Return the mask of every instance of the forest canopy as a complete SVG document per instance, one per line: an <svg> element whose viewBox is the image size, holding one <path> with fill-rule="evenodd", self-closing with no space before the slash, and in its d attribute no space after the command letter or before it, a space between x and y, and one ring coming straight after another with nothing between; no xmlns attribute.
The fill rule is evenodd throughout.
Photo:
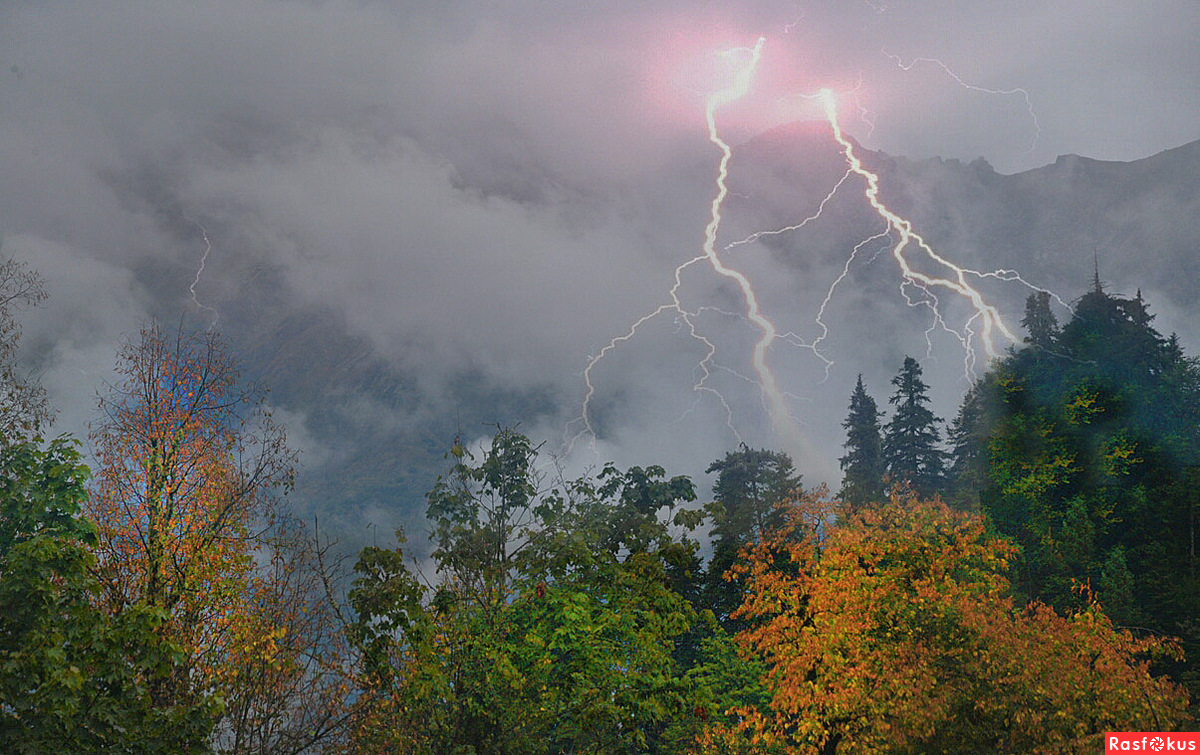
<svg viewBox="0 0 1200 755"><path fill-rule="evenodd" d="M1200 467L1200 363L1154 329L1146 301L1109 295L1097 282L1060 325L1045 294L1028 298L1025 342L989 366L948 425L933 413L920 363L905 357L882 410L859 376L850 396L839 495L805 485L794 460L779 451L742 445L710 463L711 491L654 463L566 477L533 438L499 425L481 446L450 442L445 472L425 495L432 552L408 551L405 536L361 550L349 571L340 571L314 529L291 514L287 498L297 460L259 385L248 384L221 335L149 324L118 353L118 381L101 395L88 466L79 439L42 437L51 413L40 388L17 368L17 310L45 298L37 274L11 261L0 273L11 306L0 318L0 748L6 752L437 753L653 753L1097 752L1105 730L1162 731L1194 726L1200 679L1200 591L1195 546Z"/></svg>

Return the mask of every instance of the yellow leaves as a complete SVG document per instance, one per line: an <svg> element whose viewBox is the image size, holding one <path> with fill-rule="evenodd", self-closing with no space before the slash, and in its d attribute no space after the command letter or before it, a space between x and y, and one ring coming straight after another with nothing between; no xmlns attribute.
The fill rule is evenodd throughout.
<svg viewBox="0 0 1200 755"><path fill-rule="evenodd" d="M1109 439L1101 456L1101 466L1104 473L1112 478L1127 474L1132 466L1138 461L1136 454L1136 442L1124 434L1121 434Z"/></svg>
<svg viewBox="0 0 1200 755"><path fill-rule="evenodd" d="M1064 408L1064 414L1068 422L1075 426L1083 426L1089 424L1100 414L1104 413L1104 408L1094 387L1086 385L1081 385Z"/></svg>
<svg viewBox="0 0 1200 755"><path fill-rule="evenodd" d="M99 402L104 419L92 435L100 464L84 511L96 524L102 599L114 613L139 603L165 609L167 615L158 632L183 649L189 684L200 690L217 690L230 706L249 705L249 698L274 699L295 688L315 689L327 648L337 645L328 611L309 610L315 572L297 573L295 568L305 551L303 538L281 526L268 537L262 533L279 522L274 491L290 482L294 454L287 448L282 431L272 423L257 390L239 390L237 369L223 342L213 334L169 336L153 324L121 349L118 370L122 380ZM283 558L280 548L296 549Z"/></svg>
<svg viewBox="0 0 1200 755"><path fill-rule="evenodd" d="M768 710L744 710L742 729L762 738L787 735L786 752L812 752L833 737L856 752L884 752L970 746L948 736L977 737L981 727L1002 738L1000 752L1069 751L1102 731L1146 728L1151 715L1175 722L1186 708L1182 692L1165 680L1150 677L1142 653L1171 653L1171 646L1116 631L1097 606L1068 618L1041 604L1019 609L1008 595L1004 574L1014 546L987 537L982 520L951 512L940 504L895 497L889 504L823 531L790 529L770 536L747 553L747 593L739 614L752 624L738 639L770 664L766 679L772 695ZM783 552L793 557L782 569L777 557Z"/></svg>

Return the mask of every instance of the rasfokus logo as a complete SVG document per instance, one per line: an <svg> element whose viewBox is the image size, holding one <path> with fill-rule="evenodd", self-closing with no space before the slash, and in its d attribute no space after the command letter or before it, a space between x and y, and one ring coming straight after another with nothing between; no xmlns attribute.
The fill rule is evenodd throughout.
<svg viewBox="0 0 1200 755"><path fill-rule="evenodd" d="M1144 752L1158 753L1177 752L1194 752L1200 754L1200 732L1110 732L1105 734L1105 753Z"/></svg>

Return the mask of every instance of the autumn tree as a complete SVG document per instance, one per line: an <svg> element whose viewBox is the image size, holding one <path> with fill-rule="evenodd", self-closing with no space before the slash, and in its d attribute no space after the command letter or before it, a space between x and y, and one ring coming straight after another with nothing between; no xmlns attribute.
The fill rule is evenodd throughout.
<svg viewBox="0 0 1200 755"><path fill-rule="evenodd" d="M922 380L922 369L915 359L906 356L901 371L890 381L896 389L889 401L895 408L893 416L885 426L882 442L882 455L885 468L892 485L908 485L922 495L929 495L940 490L944 482L945 453L940 447L939 419L929 409L928 385Z"/></svg>
<svg viewBox="0 0 1200 755"><path fill-rule="evenodd" d="M739 611L752 625L740 638L766 661L771 700L766 709L745 709L737 727L752 740L792 753L897 752L1095 753L1106 730L1169 730L1186 722L1186 694L1169 680L1150 674L1146 656L1177 653L1171 644L1118 631L1095 603L1065 616L1042 604L1021 605L1013 600L1004 571L1015 549L987 534L984 520L894 492L887 505L844 518L845 524L829 527L834 508L821 497L809 497L790 509L788 525L749 551L747 600Z"/></svg>
<svg viewBox="0 0 1200 755"><path fill-rule="evenodd" d="M178 669L178 647L156 634L164 616L161 610L143 607L112 616L95 605L101 587L95 576L95 526L80 515L89 475L75 440L65 436L46 442L36 433L49 416L44 391L17 368L16 351L20 330L15 313L46 298L41 277L24 265L11 259L0 264L0 751L8 753L78 752L191 753L205 752L216 706L206 695L179 705L159 705L149 692L154 679L173 675Z"/></svg>
<svg viewBox="0 0 1200 755"><path fill-rule="evenodd" d="M114 616L142 606L163 613L159 635L183 649L185 661L171 677L155 679L151 689L157 704L169 705L216 693L227 703L226 715L218 722L216 744L232 752L297 751L297 744L329 736L332 730L305 717L308 713L328 722L322 711L337 702L322 693L298 699L282 694L315 669L300 661L328 631L306 634L301 628L324 610L310 580L296 578L296 571L312 568L296 558L304 542L279 506L279 494L290 486L295 454L287 447L283 431L272 422L261 390L243 387L228 347L216 333L170 335L153 323L119 352L119 381L100 402L103 418L91 435L100 465L85 511L97 524L98 574L103 588L102 603Z"/></svg>
<svg viewBox="0 0 1200 755"><path fill-rule="evenodd" d="M63 437L44 445L38 438L19 439L9 436L0 451L0 751L11 753L77 752L205 753L217 705L207 696L178 705L161 705L149 694L153 679L171 675L176 670L178 648L156 634L165 612L144 606L113 616L94 605L100 587L94 575L93 526L79 515L89 471L81 462L76 442Z"/></svg>
<svg viewBox="0 0 1200 755"><path fill-rule="evenodd" d="M223 714L217 723L214 742L219 753L293 753L335 750L343 743L353 714L351 652L345 632L346 620L340 609L340 578L330 559L330 543L322 543L300 522L285 514L259 540L254 569L246 588L251 612L249 620L242 620L216 677L220 688L227 690Z"/></svg>
<svg viewBox="0 0 1200 755"><path fill-rule="evenodd" d="M844 445L846 452L838 461L844 475L839 498L852 511L883 500L884 492L883 478L884 474L880 420L882 413L877 408L876 402L865 390L861 373L850 399L849 414L842 425L847 432L847 439Z"/></svg>

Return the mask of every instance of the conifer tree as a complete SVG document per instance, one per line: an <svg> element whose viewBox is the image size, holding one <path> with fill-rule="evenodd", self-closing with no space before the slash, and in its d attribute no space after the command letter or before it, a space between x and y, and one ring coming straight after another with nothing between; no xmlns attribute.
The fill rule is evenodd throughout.
<svg viewBox="0 0 1200 755"><path fill-rule="evenodd" d="M990 416L996 390L995 378L990 375L978 381L969 389L963 399L958 412L947 431L948 459L946 490L946 500L956 509L977 513L981 510L980 491L984 485L987 461L987 437L984 429L989 426Z"/></svg>
<svg viewBox="0 0 1200 755"><path fill-rule="evenodd" d="M897 390L889 400L896 408L892 419L886 424L882 444L883 462L891 484L907 484L924 497L940 491L944 481L945 454L939 447L941 438L938 426L942 421L925 406L930 400L927 394L928 386L921 380L922 370L918 362L911 357L906 356L902 369L891 381Z"/></svg>
<svg viewBox="0 0 1200 755"><path fill-rule="evenodd" d="M1050 308L1050 293L1046 291L1039 291L1027 297L1025 315L1021 322L1027 333L1024 341L1037 348L1047 349L1053 347L1059 335L1059 329L1057 320Z"/></svg>
<svg viewBox="0 0 1200 755"><path fill-rule="evenodd" d="M844 475L839 497L850 512L856 511L867 505L881 501L884 495L882 444L880 421L881 414L874 399L865 392L861 372L850 400L848 418L841 424L847 431L846 454L838 459Z"/></svg>
<svg viewBox="0 0 1200 755"><path fill-rule="evenodd" d="M1033 341L993 364L967 401L950 438L954 448L952 501L959 502L960 491L977 490L977 503L999 534L1012 539L1022 549L1012 568L1017 593L1039 599L1061 610L1075 610L1084 600L1076 586L1089 583L1110 617L1119 623L1177 637L1188 660L1172 671L1197 694L1200 682L1193 659L1200 653L1200 582L1196 571L1195 540L1200 457L1200 360L1185 355L1177 337L1165 337L1152 327L1153 316L1141 294L1128 298L1106 292L1097 274L1056 337L1053 351L1038 349Z"/></svg>
<svg viewBox="0 0 1200 755"><path fill-rule="evenodd" d="M736 562L743 548L758 541L766 531L782 524L779 505L799 491L801 477L795 473L794 464L788 454L762 449L752 449L743 444L741 448L710 464L706 471L719 474L713 488L714 502L707 507L714 524L712 531L714 553L709 565L705 589L708 605L728 629L736 625L727 618L742 599L741 584L725 580L726 573Z"/></svg>

